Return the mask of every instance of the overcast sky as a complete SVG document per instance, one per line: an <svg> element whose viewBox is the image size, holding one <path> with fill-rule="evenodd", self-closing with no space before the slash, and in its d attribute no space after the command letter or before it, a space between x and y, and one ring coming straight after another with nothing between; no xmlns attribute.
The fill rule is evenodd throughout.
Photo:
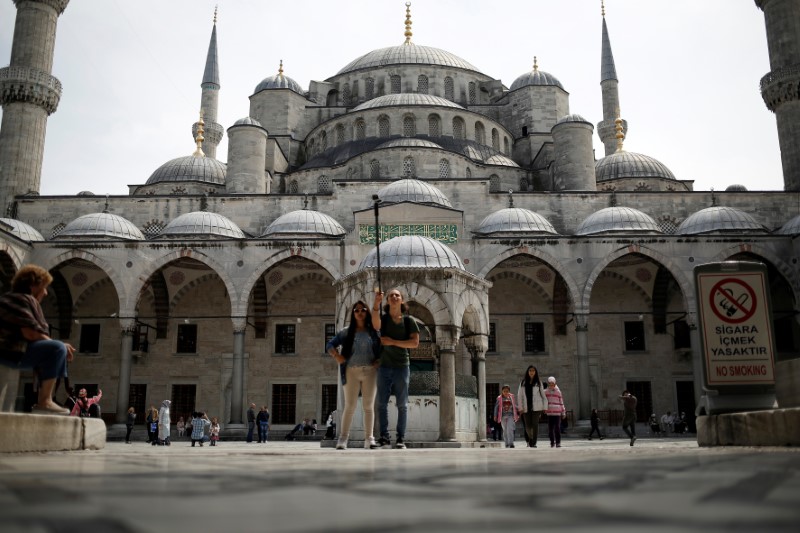
<svg viewBox="0 0 800 533"><path fill-rule="evenodd" d="M215 5L219 5L217 28L221 86L218 122L226 129L249 112L249 97L262 78L275 74L282 58L285 72L307 90L310 80L325 80L354 59L370 51L403 43L405 11L404 0L72 0L59 20L53 74L64 84L59 110L49 118L41 190L42 195L75 194L86 189L97 194L127 195L129 184L143 184L163 162L194 152L191 126L197 119L200 106L201 83ZM730 184L743 184L750 190L783 190L782 170L774 115L763 105L758 81L770 70L763 14L752 0L605 0L606 16L619 82L621 115L630 125L624 149L654 157L670 168L679 180L695 180L695 190L723 190ZM600 79L601 23L600 0L416 0L412 3L413 43L448 50L508 86L531 68L536 55L541 69L557 77L570 94L570 110L597 124L602 118ZM0 0L0 66L9 65L16 7L11 0ZM216 153L219 160L227 159L227 134ZM602 157L603 149L595 130L596 157Z"/></svg>

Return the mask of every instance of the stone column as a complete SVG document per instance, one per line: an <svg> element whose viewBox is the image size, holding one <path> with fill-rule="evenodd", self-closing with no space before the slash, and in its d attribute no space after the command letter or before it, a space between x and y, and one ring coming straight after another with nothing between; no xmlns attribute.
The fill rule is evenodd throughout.
<svg viewBox="0 0 800 533"><path fill-rule="evenodd" d="M487 405L486 392L485 350L476 346L473 347L474 357L477 362L478 413L479 418L478 423L477 440L480 442L485 442L487 437L486 432L486 409Z"/></svg>
<svg viewBox="0 0 800 533"><path fill-rule="evenodd" d="M697 324L697 317L696 313L690 313L685 317L690 330L690 341L692 357L693 380L694 386L695 405L700 405L700 400L704 393L704 383L705 377L703 355L701 347L700 336Z"/></svg>
<svg viewBox="0 0 800 533"><path fill-rule="evenodd" d="M589 419L591 412L591 392L588 351L588 322L589 314L575 314L575 326L577 345L577 363L578 371L577 375L578 397L578 419Z"/></svg>
<svg viewBox="0 0 800 533"><path fill-rule="evenodd" d="M440 349L440 367L439 371L440 391L439 414L439 428L440 432L439 441L456 441L456 411L455 388L455 345L459 335L457 326L438 326L436 330L437 345Z"/></svg>
<svg viewBox="0 0 800 533"><path fill-rule="evenodd" d="M246 327L246 318L237 318L233 320L233 358L231 388L231 405L230 424L243 424L243 393L244 371L244 351Z"/></svg>
<svg viewBox="0 0 800 533"><path fill-rule="evenodd" d="M133 335L135 331L135 320L129 319L127 320L120 320L121 326L120 353L120 360L119 375L117 397L116 420L116 424L125 424L127 417L127 411L129 407L130 382L131 378L132 348Z"/></svg>

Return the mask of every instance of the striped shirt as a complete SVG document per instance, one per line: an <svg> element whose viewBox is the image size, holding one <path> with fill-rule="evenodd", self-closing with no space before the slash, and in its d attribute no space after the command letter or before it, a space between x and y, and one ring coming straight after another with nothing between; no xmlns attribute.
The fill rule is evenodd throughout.
<svg viewBox="0 0 800 533"><path fill-rule="evenodd" d="M28 328L49 336L49 328L39 302L33 295L16 292L9 292L0 296L0 349L4 352L15 352L24 353L27 347L27 342L22 333L22 328Z"/></svg>
<svg viewBox="0 0 800 533"><path fill-rule="evenodd" d="M566 410L563 401L563 397L561 392L557 385L552 388L548 387L545 391L545 395L548 401L547 407L545 411L546 415L551 416L560 416L566 413Z"/></svg>

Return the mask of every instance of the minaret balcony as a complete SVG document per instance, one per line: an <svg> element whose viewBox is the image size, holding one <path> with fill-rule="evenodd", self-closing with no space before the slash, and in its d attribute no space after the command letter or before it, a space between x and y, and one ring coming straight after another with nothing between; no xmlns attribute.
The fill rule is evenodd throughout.
<svg viewBox="0 0 800 533"><path fill-rule="evenodd" d="M762 97L768 109L774 112L783 103L794 101L800 101L800 65L791 65L791 66L772 71L763 77L760 82L760 86Z"/></svg>
<svg viewBox="0 0 800 533"><path fill-rule="evenodd" d="M58 79L46 72L32 67L11 66L0 69L0 105L16 102L30 103L44 108L48 114L52 114L57 108L63 87Z"/></svg>

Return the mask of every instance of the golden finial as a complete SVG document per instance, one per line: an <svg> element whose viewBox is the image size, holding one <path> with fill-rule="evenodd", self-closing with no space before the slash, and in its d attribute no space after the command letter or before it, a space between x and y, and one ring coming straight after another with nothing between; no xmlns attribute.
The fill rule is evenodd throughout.
<svg viewBox="0 0 800 533"><path fill-rule="evenodd" d="M412 34L411 27L412 25L410 9L411 2L406 2L406 8L405 31L405 42L404 44L408 45L413 44L411 41Z"/></svg>
<svg viewBox="0 0 800 533"><path fill-rule="evenodd" d="M624 135L623 131L622 120L620 117L620 111L618 107L616 111L615 127L617 143L617 147L616 152L623 152L623 145Z"/></svg>
<svg viewBox="0 0 800 533"><path fill-rule="evenodd" d="M213 22L215 26L217 22L218 5L215 5L215 8Z"/></svg>
<svg viewBox="0 0 800 533"><path fill-rule="evenodd" d="M278 75L279 77L283 77L283 63L281 58L279 66Z"/></svg>
<svg viewBox="0 0 800 533"><path fill-rule="evenodd" d="M538 69L537 56L534 56L533 71L538 71Z"/></svg>
<svg viewBox="0 0 800 533"><path fill-rule="evenodd" d="M605 17L605 13L604 0L601 0L601 11L602 17Z"/></svg>
<svg viewBox="0 0 800 533"><path fill-rule="evenodd" d="M204 125L203 112L201 108L199 115L199 120L197 124L196 145L196 149L192 156L199 157L206 157L202 149L202 144L204 140Z"/></svg>

